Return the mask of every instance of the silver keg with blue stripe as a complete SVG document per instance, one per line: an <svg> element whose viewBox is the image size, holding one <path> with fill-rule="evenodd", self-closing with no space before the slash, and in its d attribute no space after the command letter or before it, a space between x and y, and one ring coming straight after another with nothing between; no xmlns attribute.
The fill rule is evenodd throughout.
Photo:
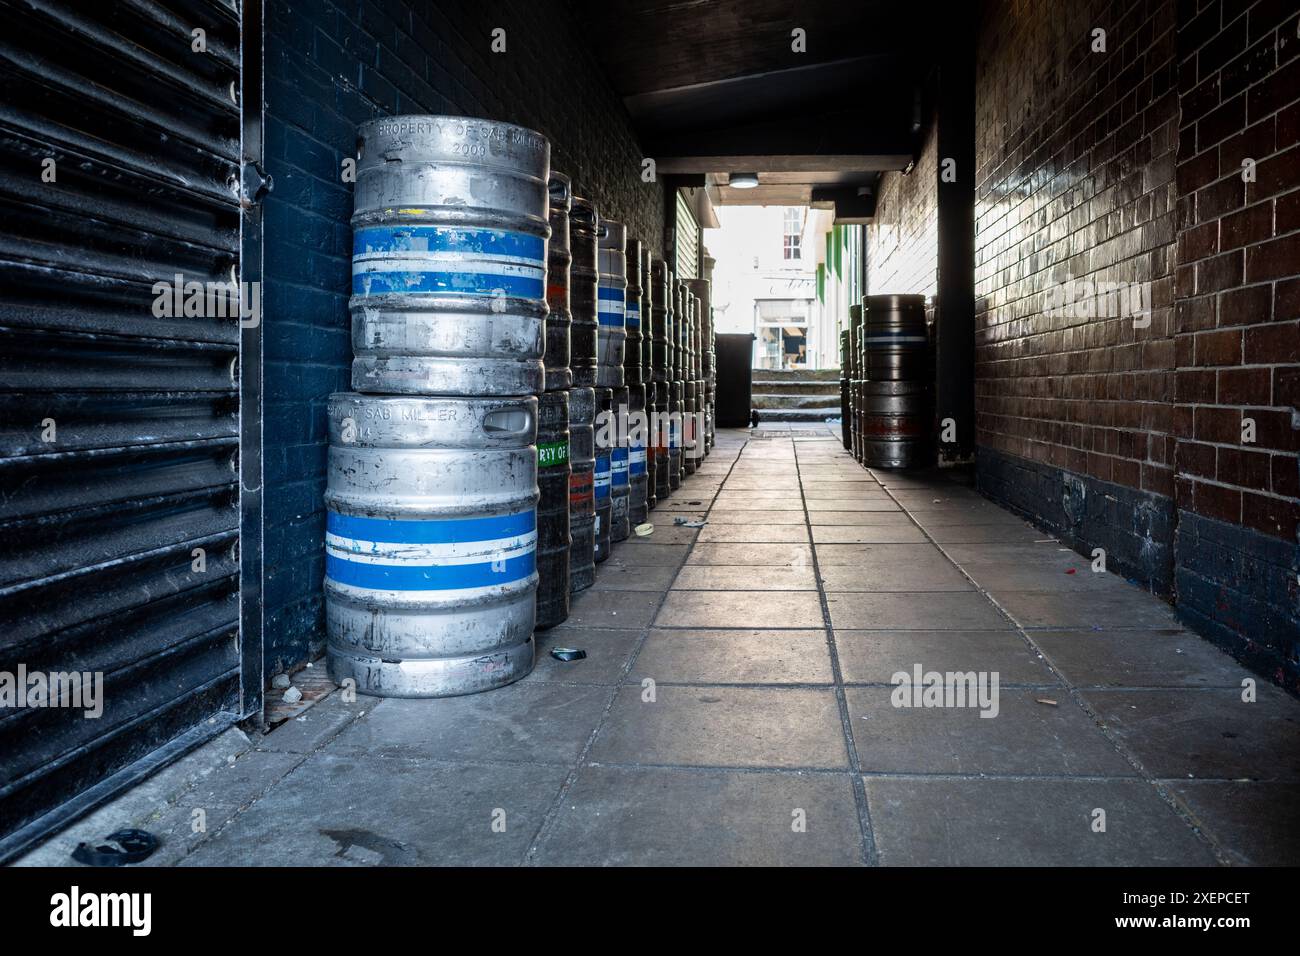
<svg viewBox="0 0 1300 956"><path fill-rule="evenodd" d="M352 384L357 391L404 394L515 395L542 392L547 270L549 143L539 133L514 125L464 117L409 115L372 120L359 127L357 178L354 197L351 316L354 358Z"/></svg>
<svg viewBox="0 0 1300 956"><path fill-rule="evenodd" d="M598 255L598 349L597 386L618 387L624 384L624 367L626 342L626 291L627 287L626 228L623 224L610 220L602 220L600 224Z"/></svg>
<svg viewBox="0 0 1300 956"><path fill-rule="evenodd" d="M537 400L531 397L493 398L386 396L339 393L330 397L325 582L328 655L331 674L338 683L353 678L360 693L397 697L438 697L473 693L506 684L525 676L533 667L537 539Z"/></svg>

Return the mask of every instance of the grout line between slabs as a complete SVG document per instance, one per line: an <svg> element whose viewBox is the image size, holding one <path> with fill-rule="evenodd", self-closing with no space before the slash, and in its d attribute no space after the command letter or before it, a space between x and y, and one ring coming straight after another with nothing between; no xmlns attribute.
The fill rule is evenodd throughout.
<svg viewBox="0 0 1300 956"><path fill-rule="evenodd" d="M644 627L625 630L639 630L639 637L621 670L619 679L610 689L605 705L593 728L537 828L522 859L523 866L536 866L538 853L543 843L556 826L561 810L583 767L587 765L587 757L611 715L620 692L625 686L658 615L666 601L672 585L695 545L694 539L688 546L681 563L676 566L671 583L663 590L649 621ZM727 471L728 477L740 457L738 453ZM709 507L725 482L726 478L709 500ZM597 576L601 572L597 566Z"/></svg>
<svg viewBox="0 0 1300 956"><path fill-rule="evenodd" d="M862 838L861 850L864 864L871 866L879 865L879 855L874 835L861 765L853 734L851 718L826 594L815 547L810 547L811 559L823 621L824 631L834 679L834 690L852 777L852 786ZM797 444L791 442L796 471L799 478L799 494L804 513L805 525L811 539L812 531L811 519L807 506Z"/></svg>

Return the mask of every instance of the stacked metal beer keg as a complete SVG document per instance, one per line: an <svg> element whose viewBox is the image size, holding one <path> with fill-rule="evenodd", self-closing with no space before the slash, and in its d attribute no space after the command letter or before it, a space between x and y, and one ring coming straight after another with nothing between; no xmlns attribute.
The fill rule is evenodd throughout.
<svg viewBox="0 0 1300 956"><path fill-rule="evenodd" d="M849 329L842 329L839 334L840 377L839 381L841 420L841 438L844 449L851 451L853 446L851 437L852 423L850 395L850 377L851 371L850 362L849 341L850 333Z"/></svg>
<svg viewBox="0 0 1300 956"><path fill-rule="evenodd" d="M683 366L683 389L682 468L684 477L694 474L698 463L697 429L698 397L696 368L698 359L696 335L698 324L698 300L689 285L689 280L683 280L683 302L686 319L683 335L684 361Z"/></svg>
<svg viewBox="0 0 1300 956"><path fill-rule="evenodd" d="M601 432L605 433L610 457L610 513L608 539L610 545L628 539L630 532L629 507L630 498L629 475L629 450L625 425L629 398L625 382L626 342L627 238L625 225L606 219L601 225L598 256L599 276L598 384L609 389L608 407L602 392L601 409L608 413L603 429L598 422L598 448L602 443ZM605 540L602 534L598 539L598 562L608 557L608 545L602 555L600 550Z"/></svg>
<svg viewBox="0 0 1300 956"><path fill-rule="evenodd" d="M645 522L648 514L648 496L647 443L645 435L646 393L643 352L645 339L642 320L643 308L642 272L644 256L640 240L628 239L626 255L627 285L626 290L626 349L624 367L625 388L628 398L626 416L629 424L627 429L629 490L628 521L632 527Z"/></svg>
<svg viewBox="0 0 1300 956"><path fill-rule="evenodd" d="M571 340L571 362L574 386L569 393L570 454L570 522L571 526L570 577L571 592L576 593L591 587L595 579L594 557L597 524L596 465L594 426L597 408L596 384L598 351L598 216L593 204L584 198L574 196L570 216L570 245L572 258L570 276ZM608 502L608 464L606 460L603 484Z"/></svg>
<svg viewBox="0 0 1300 956"><path fill-rule="evenodd" d="M355 197L352 296L353 392L332 395L328 407L330 438L326 538L326 609L329 668L336 681L354 680L357 691L380 696L435 697L476 692L518 680L532 669L537 594L538 401L544 389L549 151L545 137L519 126L463 117L399 116L366 122L359 129Z"/></svg>
<svg viewBox="0 0 1300 956"><path fill-rule="evenodd" d="M863 394L862 427L865 464L872 467L903 468L927 464L932 453L932 417L933 395L932 357L925 315L925 297L920 295L876 295L863 298Z"/></svg>
<svg viewBox="0 0 1300 956"><path fill-rule="evenodd" d="M684 373L685 363L684 337L688 319L685 302L685 288L675 274L670 274L670 290L671 314L668 324L672 331L671 375L668 405L668 426L669 434L668 451L669 485L672 490L680 488L684 475L682 460L682 420L685 407Z"/></svg>
<svg viewBox="0 0 1300 956"><path fill-rule="evenodd" d="M573 191L569 178L549 171L550 145L539 133L509 124L473 118L419 115L375 119L359 128L352 275L352 391L330 396L325 588L329 668L334 679L376 696L438 697L479 692L526 676L534 664L534 629L556 626L569 616L571 595L592 587L598 562L682 482L708 448L711 406L712 338L707 281L679 282L669 267Z"/></svg>
<svg viewBox="0 0 1300 956"><path fill-rule="evenodd" d="M550 236L547 249L547 312L544 362L546 391L539 395L537 452L539 492L537 562L538 577L536 629L545 629L561 623L568 618L571 585L569 567L571 543L569 501L571 475L569 431L569 389L572 385L570 333L571 323L569 281L570 266L569 221L572 198L571 182L566 175L552 172L549 182L549 214Z"/></svg>
<svg viewBox="0 0 1300 956"><path fill-rule="evenodd" d="M654 418L655 424L651 438L655 464L655 492L657 501L665 500L671 495L668 424L669 398L672 388L673 336L671 303L671 271L662 259L654 257L651 267L651 327L652 379L655 387Z"/></svg>
<svg viewBox="0 0 1300 956"><path fill-rule="evenodd" d="M933 456L933 357L925 316L925 297L918 295L872 295L850 308L850 325L847 335L848 417L851 422L847 436L855 458L865 466L879 468L907 468L929 464Z"/></svg>
<svg viewBox="0 0 1300 956"><path fill-rule="evenodd" d="M712 332L711 282L705 278L687 279L687 285L693 297L695 318L692 339L694 386L698 435L694 436L696 445L695 451L697 459L703 459L711 449L712 441L710 432L712 420L710 384L708 378L712 370L711 340Z"/></svg>
<svg viewBox="0 0 1300 956"><path fill-rule="evenodd" d="M654 510L658 502L656 485L657 469L655 431L655 412L657 397L657 384L654 378L653 363L651 286L653 255L647 246L642 252L641 274L641 295L642 359L641 376L645 391L645 414L643 439L645 443L646 469L645 487L647 512Z"/></svg>

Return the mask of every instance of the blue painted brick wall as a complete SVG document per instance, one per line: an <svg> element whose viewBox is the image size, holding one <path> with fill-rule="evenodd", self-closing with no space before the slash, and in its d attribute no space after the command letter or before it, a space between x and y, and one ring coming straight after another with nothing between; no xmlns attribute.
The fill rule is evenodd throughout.
<svg viewBox="0 0 1300 956"><path fill-rule="evenodd" d="M559 0L405 2L398 0L287 0L269 5L266 28L266 144L274 188L266 203L265 290L265 558L266 662L269 675L316 655L323 645L323 506L327 439L325 404L329 393L348 388L351 357L348 314L351 186L341 181L341 160L354 153L356 125L375 116L416 112L482 116L539 129L552 143L552 167L572 176L577 191L593 199L603 215L629 223L631 234L662 248L663 190L639 180L641 155L622 102L610 86L584 32L577 7ZM491 53L491 30L506 29L506 53Z"/></svg>

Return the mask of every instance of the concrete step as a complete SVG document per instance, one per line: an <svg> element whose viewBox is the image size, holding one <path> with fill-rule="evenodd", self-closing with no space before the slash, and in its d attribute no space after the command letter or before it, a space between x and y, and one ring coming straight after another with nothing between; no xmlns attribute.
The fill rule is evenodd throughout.
<svg viewBox="0 0 1300 956"><path fill-rule="evenodd" d="M780 380L784 381L799 380L838 381L840 374L838 369L820 369L816 370L796 369L755 369L752 374L755 381L761 380Z"/></svg>
<svg viewBox="0 0 1300 956"><path fill-rule="evenodd" d="M830 419L838 419L840 415L839 405L831 407L767 409L758 409L760 422L824 422Z"/></svg>
<svg viewBox="0 0 1300 956"><path fill-rule="evenodd" d="M838 394L839 388L838 379L834 381L754 381L751 388L755 394L790 395L827 395Z"/></svg>
<svg viewBox="0 0 1300 956"><path fill-rule="evenodd" d="M838 402L838 391L832 394L803 394L793 395L787 394L755 393L752 397L753 407L761 409L787 409L810 408L823 408Z"/></svg>

